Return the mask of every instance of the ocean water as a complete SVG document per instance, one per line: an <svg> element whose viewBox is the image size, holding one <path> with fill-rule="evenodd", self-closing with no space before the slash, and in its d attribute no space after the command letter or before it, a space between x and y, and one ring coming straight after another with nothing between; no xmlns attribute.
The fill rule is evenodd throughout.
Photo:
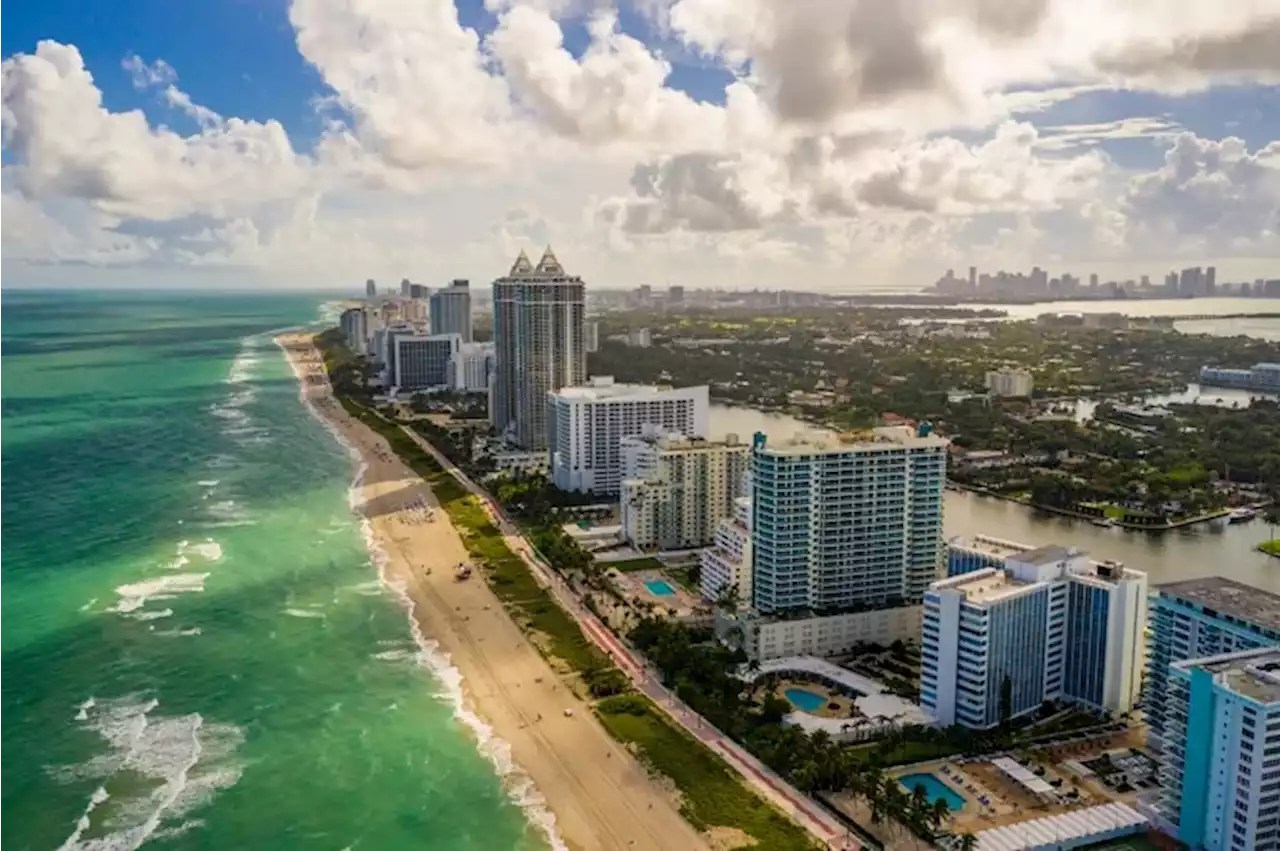
<svg viewBox="0 0 1280 851"><path fill-rule="evenodd" d="M10 292L3 295L2 637L3 671L3 843L6 850L39 849L498 849L546 849L545 814L521 777L507 773L503 749L460 706L456 674L426 641L416 641L397 593L383 585L348 499L354 469L346 451L300 401L295 379L269 331L318 319L322 296Z"/></svg>

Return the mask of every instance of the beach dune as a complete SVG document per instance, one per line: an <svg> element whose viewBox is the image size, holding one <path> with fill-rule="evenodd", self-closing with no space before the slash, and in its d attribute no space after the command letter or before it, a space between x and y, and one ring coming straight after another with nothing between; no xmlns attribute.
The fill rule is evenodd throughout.
<svg viewBox="0 0 1280 851"><path fill-rule="evenodd" d="M303 392L368 465L356 506L369 519L375 539L386 557L386 580L401 585L412 604L412 618L423 635L437 641L463 676L464 701L509 747L512 760L532 782L554 817L553 840L573 849L706 849L705 839L680 816L677 796L652 777L633 755L608 735L587 705L575 695L517 627L480 576L458 582L453 567L469 558L461 539L425 483L391 452L385 440L334 403L320 356L309 333L284 334L278 339L299 375Z"/></svg>

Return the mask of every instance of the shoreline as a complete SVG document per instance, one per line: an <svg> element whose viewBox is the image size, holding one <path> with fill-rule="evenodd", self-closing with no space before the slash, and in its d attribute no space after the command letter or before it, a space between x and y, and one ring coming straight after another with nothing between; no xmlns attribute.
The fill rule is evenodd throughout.
<svg viewBox="0 0 1280 851"><path fill-rule="evenodd" d="M358 468L348 493L352 511L361 518L361 529L380 580L408 613L421 664L437 677L459 723L467 727L482 755L494 766L511 801L521 807L529 823L553 849L706 848L705 839L679 814L679 801L600 726L589 704L579 698L512 620L482 577L457 582L452 567L470 559L461 538L425 482L400 461L383 439L347 413L334 399L312 332L298 331L275 337L299 382L300 400L346 450Z"/></svg>

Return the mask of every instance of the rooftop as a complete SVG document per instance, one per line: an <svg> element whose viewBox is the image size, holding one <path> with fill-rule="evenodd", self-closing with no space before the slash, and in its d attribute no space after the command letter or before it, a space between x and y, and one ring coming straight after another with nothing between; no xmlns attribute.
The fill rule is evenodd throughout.
<svg viewBox="0 0 1280 851"><path fill-rule="evenodd" d="M908 426L889 426L859 431L842 433L833 437L820 433L802 433L785 442L774 444L765 443L764 452L777 455L800 455L833 454L871 450L885 450L901 448L947 447L950 443L947 439L932 433L922 436L914 429Z"/></svg>
<svg viewBox="0 0 1280 851"><path fill-rule="evenodd" d="M1235 693L1264 704L1280 703L1280 648L1268 647L1238 652L1208 658L1175 663L1175 667L1187 670L1198 669L1206 671L1211 674L1215 682Z"/></svg>
<svg viewBox="0 0 1280 851"><path fill-rule="evenodd" d="M1280 631L1280 595L1223 577L1216 576L1161 584L1155 589L1162 595L1176 597L1212 611L1260 627Z"/></svg>
<svg viewBox="0 0 1280 851"><path fill-rule="evenodd" d="M1026 588L1029 588L1039 583L1023 581L1003 570L992 568L987 568L947 580L939 584L963 594L966 601L972 604L985 604Z"/></svg>
<svg viewBox="0 0 1280 851"><path fill-rule="evenodd" d="M1048 545L1016 554L1016 560L1023 563L1040 566L1058 563L1076 556L1080 552L1058 545Z"/></svg>
<svg viewBox="0 0 1280 851"><path fill-rule="evenodd" d="M957 536L948 540L948 545L955 548L967 550L1002 559L1018 555L1032 549L1030 546L985 535L977 535L970 539Z"/></svg>
<svg viewBox="0 0 1280 851"><path fill-rule="evenodd" d="M592 376L588 384L564 387L554 393L554 397L563 399L597 401L633 397L649 396L660 393L678 393L695 392L706 396L709 392L705 385L681 388L676 388L670 385L628 384L615 382L611 376Z"/></svg>

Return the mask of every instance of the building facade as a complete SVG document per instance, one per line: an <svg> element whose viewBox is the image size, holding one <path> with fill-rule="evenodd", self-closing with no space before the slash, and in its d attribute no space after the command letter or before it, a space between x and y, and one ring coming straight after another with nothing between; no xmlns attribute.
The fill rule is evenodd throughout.
<svg viewBox="0 0 1280 851"><path fill-rule="evenodd" d="M428 298L430 330L433 335L448 334L457 334L465 344L473 341L473 328L471 294L468 281L464 279L455 279L448 287L431 294Z"/></svg>
<svg viewBox="0 0 1280 851"><path fill-rule="evenodd" d="M441 335L418 335L398 336L395 340L396 355L394 361L392 385L402 392L446 389L451 386L451 366L462 343L457 334Z"/></svg>
<svg viewBox="0 0 1280 851"><path fill-rule="evenodd" d="M751 576L752 566L750 525L751 521L751 500L747 497L740 497L734 501L733 515L721 521L712 546L701 552L699 568L699 590L702 598L708 601L718 601L731 588L740 606L751 601Z"/></svg>
<svg viewBox="0 0 1280 851"><path fill-rule="evenodd" d="M1202 367L1199 374L1199 383L1203 385L1226 387L1273 393L1280 393L1280 363L1258 363L1249 369L1236 369L1206 366Z"/></svg>
<svg viewBox="0 0 1280 851"><path fill-rule="evenodd" d="M1280 650L1268 647L1176 663L1170 666L1166 742L1160 773L1160 810L1165 819L1177 828L1177 838L1192 848L1208 851L1260 851L1280 848Z"/></svg>
<svg viewBox="0 0 1280 851"><path fill-rule="evenodd" d="M922 428L895 426L843 437L839 441L801 440L770 446L761 433L753 441L751 473L752 481L753 606L765 615L805 609L816 613L919 603L929 585L937 579L943 564L942 505L948 442Z"/></svg>
<svg viewBox="0 0 1280 851"><path fill-rule="evenodd" d="M1150 642L1143 699L1151 746L1159 748L1163 742L1169 709L1170 667L1178 662L1260 648L1280 646L1280 596L1221 576L1158 585L1150 600L1149 616Z"/></svg>
<svg viewBox="0 0 1280 851"><path fill-rule="evenodd" d="M586 356L584 340L585 293L582 278L568 275L548 247L535 268L522 251L507 276L493 281L496 363L490 415L494 426L520 447L529 450L547 449L549 439L548 427L549 395L561 388L581 384L586 380Z"/></svg>
<svg viewBox="0 0 1280 851"><path fill-rule="evenodd" d="M494 371L495 357L494 345L490 343L472 343L462 342L456 353L451 368L451 387L462 392L479 393L488 392Z"/></svg>
<svg viewBox="0 0 1280 851"><path fill-rule="evenodd" d="M364 307L345 309L340 317L339 326L348 347L354 354L363 355L368 354L369 342L369 316Z"/></svg>
<svg viewBox="0 0 1280 851"><path fill-rule="evenodd" d="M623 535L634 547L643 550L693 549L709 546L722 521L733 514L734 500L742 495L749 446L738 441L735 435L728 435L725 441L711 441L647 428L638 435L623 437L619 443L622 465L621 508Z"/></svg>
<svg viewBox="0 0 1280 851"><path fill-rule="evenodd" d="M367 279L365 283L365 295L370 298L375 297L377 293L376 283L374 279Z"/></svg>
<svg viewBox="0 0 1280 851"><path fill-rule="evenodd" d="M664 386L616 384L611 377L592 377L588 385L560 388L550 396L550 462L554 484L562 490L607 494L620 494L622 478L621 439L641 434L646 426L656 426L664 432L677 432L688 437L706 437L709 427L709 392L707 387L672 388Z"/></svg>
<svg viewBox="0 0 1280 851"><path fill-rule="evenodd" d="M596 321L589 321L584 324L584 342L586 353L594 353L599 351L599 323Z"/></svg>
<svg viewBox="0 0 1280 851"><path fill-rule="evenodd" d="M761 662L784 657L813 656L824 658L850 653L859 645L871 643L889 645L896 641L912 641L920 636L922 607L915 605L816 617L771 617L752 611L731 615L717 615L716 631L721 640L738 644L749 658Z"/></svg>
<svg viewBox="0 0 1280 851"><path fill-rule="evenodd" d="M985 386L992 395L1004 397L1031 397L1034 383L1033 377L1029 371L1023 370L995 370L986 372Z"/></svg>
<svg viewBox="0 0 1280 851"><path fill-rule="evenodd" d="M1128 713L1137 703L1143 664L1147 585L1146 575L1114 563L1090 561L1083 553L1058 547L1043 547L1007 557L1002 568L984 568L939 581L924 596L921 704L942 723L985 729L1034 711L1048 700L1064 701L1118 714Z"/></svg>

